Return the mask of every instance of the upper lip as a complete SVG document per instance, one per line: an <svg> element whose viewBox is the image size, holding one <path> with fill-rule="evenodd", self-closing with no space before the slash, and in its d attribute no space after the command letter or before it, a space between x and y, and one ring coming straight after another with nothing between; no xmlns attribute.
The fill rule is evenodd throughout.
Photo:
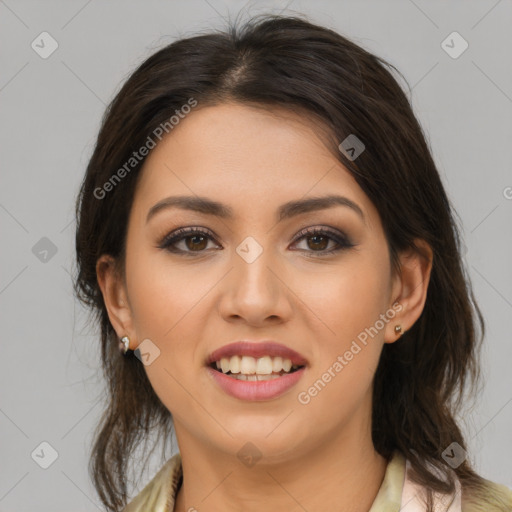
<svg viewBox="0 0 512 512"><path fill-rule="evenodd" d="M243 341L237 341L226 345L212 352L207 359L206 364L209 365L223 358L229 358L234 355L245 356L250 356L257 358L266 356L275 357L281 357L284 359L290 359L293 365L302 366L307 365L307 360L299 353L284 345L271 340L265 340L254 342L245 340Z"/></svg>

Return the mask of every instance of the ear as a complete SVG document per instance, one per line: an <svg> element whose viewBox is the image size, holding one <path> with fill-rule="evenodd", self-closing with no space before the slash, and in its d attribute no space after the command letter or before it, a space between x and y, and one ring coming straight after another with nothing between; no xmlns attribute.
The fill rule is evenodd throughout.
<svg viewBox="0 0 512 512"><path fill-rule="evenodd" d="M101 290L110 321L119 339L124 336L130 337L130 348L133 349L136 344L136 334L133 324L132 313L130 308L125 284L122 276L118 269L115 258L109 255L103 255L97 260L96 267L96 271L98 283Z"/></svg>
<svg viewBox="0 0 512 512"><path fill-rule="evenodd" d="M400 338L403 333L411 328L420 316L423 310L426 300L433 260L433 252L428 243L420 239L415 239L414 244L419 250L410 249L399 254L400 271L394 273L392 287L393 308L396 312L395 318L386 324L385 337L385 343L392 343ZM402 328L402 333L396 333L395 328L399 324Z"/></svg>

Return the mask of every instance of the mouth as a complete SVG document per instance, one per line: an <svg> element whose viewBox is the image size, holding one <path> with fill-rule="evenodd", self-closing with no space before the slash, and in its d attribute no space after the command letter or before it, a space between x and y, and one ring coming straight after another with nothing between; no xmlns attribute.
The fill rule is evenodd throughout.
<svg viewBox="0 0 512 512"><path fill-rule="evenodd" d="M263 401L276 399L296 386L305 373L308 362L303 356L285 345L268 340L255 342L240 341L226 345L212 352L205 362L205 366L216 385L226 393L237 399L248 401Z"/></svg>
<svg viewBox="0 0 512 512"><path fill-rule="evenodd" d="M234 379L245 381L263 381L276 379L293 373L305 367L305 365L293 364L291 360L286 358L265 356L259 358L255 358L250 356L240 356L234 355L229 358L225 357L215 361L209 364L212 369Z"/></svg>

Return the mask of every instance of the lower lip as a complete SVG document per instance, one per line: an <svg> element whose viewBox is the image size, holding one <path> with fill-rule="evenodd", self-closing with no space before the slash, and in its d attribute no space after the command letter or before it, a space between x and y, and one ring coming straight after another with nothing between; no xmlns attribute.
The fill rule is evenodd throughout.
<svg viewBox="0 0 512 512"><path fill-rule="evenodd" d="M234 397L242 400L257 401L262 401L276 398L286 392L300 380L304 373L305 367L299 369L292 373L284 375L276 379L261 381L243 381L226 375L208 366L207 369L218 384L226 393Z"/></svg>

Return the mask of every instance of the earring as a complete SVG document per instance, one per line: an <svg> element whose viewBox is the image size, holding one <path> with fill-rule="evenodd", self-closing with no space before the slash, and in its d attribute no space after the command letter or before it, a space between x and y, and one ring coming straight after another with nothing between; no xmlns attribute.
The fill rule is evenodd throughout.
<svg viewBox="0 0 512 512"><path fill-rule="evenodd" d="M404 332L402 332L402 327L401 325L397 325L396 327L395 325L395 334L401 335L400 336L404 334Z"/></svg>
<svg viewBox="0 0 512 512"><path fill-rule="evenodd" d="M134 352L129 347L130 341L128 337L129 336L123 336L120 340L119 345L119 349L121 353L125 356L129 355Z"/></svg>

